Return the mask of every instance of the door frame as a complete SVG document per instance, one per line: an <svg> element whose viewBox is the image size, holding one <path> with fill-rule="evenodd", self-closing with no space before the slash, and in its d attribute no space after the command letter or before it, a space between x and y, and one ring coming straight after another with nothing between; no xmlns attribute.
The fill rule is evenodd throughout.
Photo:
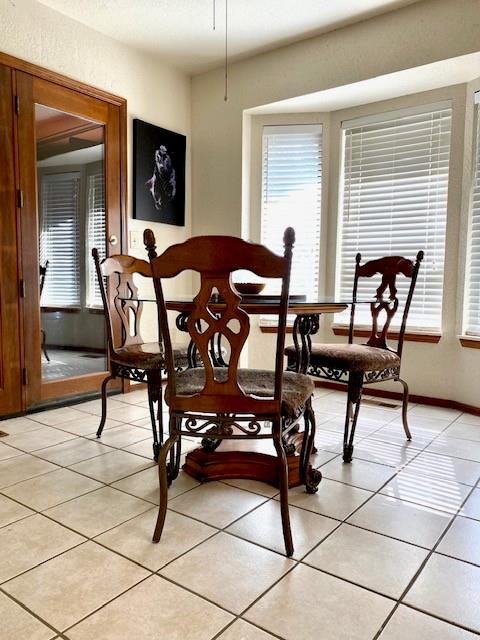
<svg viewBox="0 0 480 640"><path fill-rule="evenodd" d="M107 255L122 252L122 248L127 246L127 103L125 99L25 61L0 52L0 64L11 68L15 101L15 116L21 114L22 100L16 97L23 93L23 98L33 104L33 87L35 83L36 94L51 91L60 98L67 94L78 101L78 108L88 116L88 105L95 104L109 120L109 127L105 127L105 142L111 150L114 146L115 169L107 169L108 158L113 153L105 152L105 173L107 181L114 174L115 187L109 191L115 194L114 202L108 203L119 211L119 229L113 231L119 238L119 244L112 247L107 241ZM32 406L52 401L56 398L60 400L99 388L106 373L87 374L64 380L41 384L37 365L32 366L35 351L39 348L36 341L40 334L38 288L38 247L27 248L22 242L24 233L18 234L18 281L26 281L27 297L18 300L21 319L28 315L28 322L34 331L21 331L21 358L19 374L19 383L23 389L21 412ZM26 150L27 138L31 141L33 121L20 127L18 117L14 117L14 131L16 154L16 187L23 196L17 204L17 216L19 220L19 230L22 229L22 213L36 211L36 198L32 201L33 196L36 192L36 170L32 173L33 161L26 167L21 152ZM107 230L107 237L112 233ZM124 391L128 388L122 385Z"/></svg>

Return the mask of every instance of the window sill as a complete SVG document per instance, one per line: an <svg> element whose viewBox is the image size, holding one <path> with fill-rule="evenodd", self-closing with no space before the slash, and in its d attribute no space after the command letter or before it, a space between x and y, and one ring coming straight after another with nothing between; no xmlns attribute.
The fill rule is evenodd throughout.
<svg viewBox="0 0 480 640"><path fill-rule="evenodd" d="M45 306L41 306L41 312L44 313L52 313L56 312L63 313L73 313L71 314L81 313L81 308L77 307L57 307Z"/></svg>
<svg viewBox="0 0 480 640"><path fill-rule="evenodd" d="M440 333L415 331L407 331L404 336L405 341L429 343L438 343L442 337ZM348 327L340 326L332 326L333 334L339 336L348 336L349 332ZM354 337L368 337L371 335L371 331L367 329L354 329ZM389 331L386 338L393 340L393 341L398 340L399 335L399 331Z"/></svg>
<svg viewBox="0 0 480 640"><path fill-rule="evenodd" d="M259 325L259 326L261 333L278 333L278 326L274 325ZM293 332L293 327L291 326L286 326L285 334L292 334Z"/></svg>
<svg viewBox="0 0 480 640"><path fill-rule="evenodd" d="M458 336L459 340L462 346L463 347L467 348L480 349L480 337L472 336Z"/></svg>

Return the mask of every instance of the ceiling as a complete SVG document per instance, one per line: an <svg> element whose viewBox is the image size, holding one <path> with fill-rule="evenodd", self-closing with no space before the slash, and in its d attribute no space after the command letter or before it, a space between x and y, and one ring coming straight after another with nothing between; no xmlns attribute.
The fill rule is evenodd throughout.
<svg viewBox="0 0 480 640"><path fill-rule="evenodd" d="M190 74L198 73L222 64L225 53L225 14L226 0L77 0L38 0L43 4L104 34L136 48L163 58L166 63L171 64ZM235 60L297 41L417 2L419 0L228 0L228 38L229 60ZM214 1L216 5L216 29L213 31L213 13Z"/></svg>

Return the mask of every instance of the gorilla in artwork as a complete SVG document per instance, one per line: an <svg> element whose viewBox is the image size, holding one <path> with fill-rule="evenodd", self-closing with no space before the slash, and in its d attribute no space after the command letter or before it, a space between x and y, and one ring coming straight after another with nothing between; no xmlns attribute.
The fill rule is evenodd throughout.
<svg viewBox="0 0 480 640"><path fill-rule="evenodd" d="M153 199L154 205L157 210L161 210L167 203L172 201L175 196L177 190L176 183L176 175L171 158L165 145L161 145L155 152L155 160L154 164L153 175L145 184Z"/></svg>

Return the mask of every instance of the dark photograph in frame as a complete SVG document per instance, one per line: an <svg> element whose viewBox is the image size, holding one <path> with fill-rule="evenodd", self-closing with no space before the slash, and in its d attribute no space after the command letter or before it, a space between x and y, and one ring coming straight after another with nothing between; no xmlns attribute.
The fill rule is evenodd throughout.
<svg viewBox="0 0 480 640"><path fill-rule="evenodd" d="M134 118L133 125L133 143L134 153L133 170L134 204L133 217L142 220L184 226L185 222L185 170L186 140L185 136Z"/></svg>

